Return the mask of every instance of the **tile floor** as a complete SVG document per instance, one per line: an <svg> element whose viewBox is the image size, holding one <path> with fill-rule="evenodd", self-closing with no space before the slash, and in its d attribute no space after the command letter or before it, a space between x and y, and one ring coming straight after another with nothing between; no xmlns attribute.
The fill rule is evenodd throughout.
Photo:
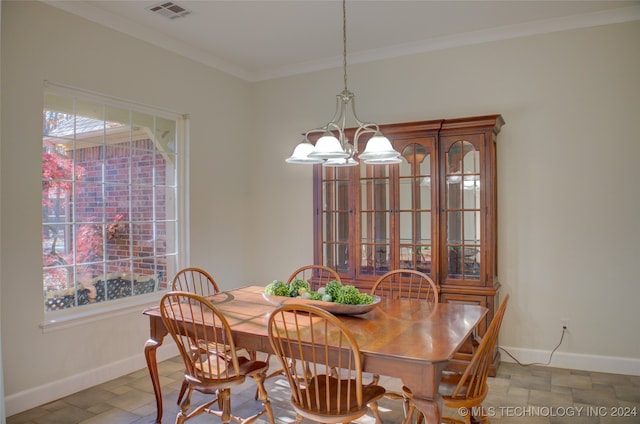
<svg viewBox="0 0 640 424"><path fill-rule="evenodd" d="M632 376L581 371L536 366L524 367L511 363L502 363L495 378L489 378L490 391L484 405L493 423L506 424L516 423L521 424L617 424L640 423L640 376ZM154 396L146 368L50 403L7 418L7 424L129 424L154 423L156 410ZM178 357L159 363L164 403L163 423L174 423L177 406L175 401L182 379L182 361ZM267 385L277 423L293 423L294 416L289 405L288 386L283 378L268 379ZM248 381L237 389L232 390L232 407L236 415L251 415L259 405L253 398L255 387L254 381ZM400 402L384 399L380 403L382 417L386 424L399 424L402 420L402 408ZM220 423L215 416L204 414L189 421L190 424L209 423ZM381 382L387 389L398 390L400 386L399 380L382 377ZM370 415L357 420L357 424L371 424L375 422ZM456 413L445 409L445 414ZM257 420L262 424L267 420Z"/></svg>

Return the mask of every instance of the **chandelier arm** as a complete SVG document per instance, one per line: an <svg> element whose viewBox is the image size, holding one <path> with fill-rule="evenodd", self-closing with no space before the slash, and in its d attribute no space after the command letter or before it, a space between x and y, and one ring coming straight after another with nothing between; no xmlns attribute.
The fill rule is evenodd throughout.
<svg viewBox="0 0 640 424"><path fill-rule="evenodd" d="M335 110L334 115L327 125L323 128L327 128L331 123L336 123L340 118L340 117L344 115L344 105L343 103L341 94L337 94L336 97Z"/></svg>
<svg viewBox="0 0 640 424"><path fill-rule="evenodd" d="M340 135L339 139L344 149L346 142L347 142L346 137L344 130L346 126L347 108L347 103L345 103L344 98L343 96L342 100L340 114L340 118L341 122L338 126Z"/></svg>
<svg viewBox="0 0 640 424"><path fill-rule="evenodd" d="M341 127L338 123L332 121L332 122L328 123L325 128L325 131L329 131L336 130L338 133L338 140L343 148L344 150L345 146L345 135L344 130L342 125Z"/></svg>
<svg viewBox="0 0 640 424"><path fill-rule="evenodd" d="M379 125L373 122L367 122L361 121L357 115L355 108L355 95L351 99L352 114L353 114L355 120L359 127L355 134L358 134L364 132L374 132L379 131ZM374 129L369 128L373 127Z"/></svg>
<svg viewBox="0 0 640 424"><path fill-rule="evenodd" d="M375 134L379 131L377 125L372 123L363 123L356 131L354 135L354 145L357 146L357 143L360 136L364 134L369 133Z"/></svg>
<svg viewBox="0 0 640 424"><path fill-rule="evenodd" d="M379 127L377 123L371 122L364 122L359 119L356 113L355 106L355 95L352 100L352 113L359 127L356 131L354 137L354 146L357 146L357 143L359 136L365 133L371 133L375 134L375 133L379 132Z"/></svg>
<svg viewBox="0 0 640 424"><path fill-rule="evenodd" d="M326 132L327 129L326 126L325 127L317 128L312 129L307 131L305 134L305 140L309 141L309 137L308 139L309 134L316 133L322 133Z"/></svg>

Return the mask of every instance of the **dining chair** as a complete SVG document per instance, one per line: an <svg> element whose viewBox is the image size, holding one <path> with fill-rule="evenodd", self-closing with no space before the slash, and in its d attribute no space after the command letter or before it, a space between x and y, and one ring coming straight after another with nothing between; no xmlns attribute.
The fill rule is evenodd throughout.
<svg viewBox="0 0 640 424"><path fill-rule="evenodd" d="M213 304L201 295L180 291L170 291L162 297L160 307L161 318L166 328L171 335L177 346L185 366L184 376L187 383L187 391L176 418L176 424L180 424L196 416L207 413L220 417L222 423L228 423L232 420L241 423L251 423L266 412L270 424L275 424L274 417L268 396L264 386L264 378L269 365L262 361L252 360L242 356L238 356L230 326L223 314L219 312ZM231 388L244 383L247 377L253 378L258 387L263 408L252 416L245 419L231 415ZM191 409L192 395L195 391L214 397ZM220 346L220 351L212 350L209 346Z"/></svg>
<svg viewBox="0 0 640 424"><path fill-rule="evenodd" d="M379 296L382 298L409 299L421 300L438 303L438 290L436 285L430 277L424 273L413 269L396 269L390 271L379 277L372 287L371 294Z"/></svg>
<svg viewBox="0 0 640 424"><path fill-rule="evenodd" d="M313 290L317 290L319 287L326 286L327 283L334 280L340 282L341 282L340 277L337 271L327 266L321 265L306 265L299 268L292 273L287 280L287 284L289 284L296 279L301 279L309 282Z"/></svg>
<svg viewBox="0 0 640 424"><path fill-rule="evenodd" d="M308 282L313 290L315 290L326 285L330 281L336 281L341 282L339 274L333 269L327 266L311 264L300 267L291 273L286 283L288 284L297 279L301 279ZM284 374L284 369L278 369L268 374L267 379ZM268 354L265 360L269 362L271 358L271 354ZM258 394L256 391L255 399L257 399Z"/></svg>
<svg viewBox="0 0 640 424"><path fill-rule="evenodd" d="M382 298L403 299L409 299L425 301L438 304L438 290L436 285L430 277L424 273L413 269L396 269L387 272L376 280L371 290L371 294ZM402 400L405 414L408 412L409 403L407 398L401 393L388 391L384 394L386 398L397 400ZM378 384L380 377L378 374L373 374L371 384Z"/></svg>
<svg viewBox="0 0 640 424"><path fill-rule="evenodd" d="M296 304L282 305L271 313L268 323L268 335L272 349L282 365L291 389L291 404L296 413L296 423L301 423L304 418L323 423L348 423L366 414L370 408L377 422L381 424L377 402L385 394L385 389L377 385L364 386L362 380L362 357L356 340L347 327L335 316L329 312L315 306Z"/></svg>
<svg viewBox="0 0 640 424"><path fill-rule="evenodd" d="M476 416L475 412L483 412L482 404L488 393L487 379L493 358L493 354L510 295L506 294L500 306L481 340L464 372L443 371L441 382L438 390L443 399L444 405L455 410L463 418L442 417L441 422L446 423L489 423L489 417L481 415ZM403 424L410 424L415 410L415 406L412 401L412 394L409 388L403 386L403 393L408 400L409 408ZM418 423L422 422L422 414L418 414Z"/></svg>
<svg viewBox="0 0 640 424"><path fill-rule="evenodd" d="M195 267L187 267L178 271L172 280L171 290L175 291L178 290L198 294L205 297L211 296L221 291L211 274L201 268Z"/></svg>
<svg viewBox="0 0 640 424"><path fill-rule="evenodd" d="M204 297L212 296L220 292L219 287L215 280L210 273L203 269L198 267L186 267L177 272L173 279L171 287L171 291L183 291L200 295ZM177 403L180 404L189 384L184 380L178 395ZM256 359L256 352L244 349L239 349L238 354L245 355L254 360ZM210 346L211 350L217 351L221 350L221 346ZM255 400L260 395L256 392Z"/></svg>

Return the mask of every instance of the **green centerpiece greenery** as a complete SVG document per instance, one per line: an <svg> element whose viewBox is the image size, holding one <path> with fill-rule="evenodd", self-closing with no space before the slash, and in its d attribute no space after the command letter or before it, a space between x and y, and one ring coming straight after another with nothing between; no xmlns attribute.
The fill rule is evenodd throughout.
<svg viewBox="0 0 640 424"><path fill-rule="evenodd" d="M352 285L345 285L335 280L328 282L325 287L320 287L317 291L313 291L308 281L300 279L294 279L289 285L279 280L275 280L265 287L265 294L272 296L280 296L330 302L348 305L363 305L372 304L374 300L373 295L366 293L361 293L358 288Z"/></svg>

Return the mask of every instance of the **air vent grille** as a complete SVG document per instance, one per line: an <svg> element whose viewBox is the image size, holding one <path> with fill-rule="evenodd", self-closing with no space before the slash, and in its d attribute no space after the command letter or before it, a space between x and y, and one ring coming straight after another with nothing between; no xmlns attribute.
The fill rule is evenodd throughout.
<svg viewBox="0 0 640 424"><path fill-rule="evenodd" d="M146 8L150 11L161 15L169 19L174 19L184 17L192 12L183 7L178 5L173 2L162 2Z"/></svg>

